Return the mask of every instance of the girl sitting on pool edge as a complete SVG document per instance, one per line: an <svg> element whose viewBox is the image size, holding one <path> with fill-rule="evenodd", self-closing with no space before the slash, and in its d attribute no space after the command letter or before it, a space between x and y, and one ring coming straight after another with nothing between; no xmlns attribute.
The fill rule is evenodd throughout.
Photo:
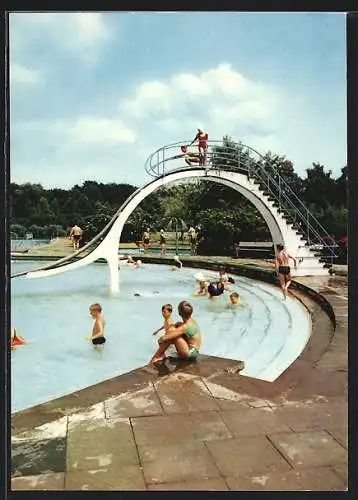
<svg viewBox="0 0 358 500"><path fill-rule="evenodd" d="M174 326L169 328L163 336L158 339L159 348L158 349L150 361L151 364L161 361L165 358L165 352L171 344L174 344L180 359L189 361L194 360L197 358L201 344L201 335L199 326L196 321L192 318L193 309L190 303L186 301L182 301L178 306L178 312L184 322L177 322Z"/></svg>

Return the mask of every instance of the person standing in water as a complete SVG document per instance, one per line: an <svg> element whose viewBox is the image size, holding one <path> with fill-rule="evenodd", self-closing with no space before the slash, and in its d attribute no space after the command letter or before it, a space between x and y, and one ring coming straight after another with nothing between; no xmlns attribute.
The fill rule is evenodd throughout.
<svg viewBox="0 0 358 500"><path fill-rule="evenodd" d="M277 271L284 299L286 299L289 286L290 286L292 279L291 275L290 260L293 260L295 269L297 264L296 258L292 256L285 250L283 245L279 244L277 246L277 252L275 261L276 271Z"/></svg>
<svg viewBox="0 0 358 500"><path fill-rule="evenodd" d="M198 141L199 156L200 160L200 165L205 165L206 160L207 146L208 137L208 133L204 132L199 128L198 127L197 132L197 133L193 140L190 144L189 147L195 142Z"/></svg>
<svg viewBox="0 0 358 500"><path fill-rule="evenodd" d="M90 306L89 311L91 316L94 320L92 334L90 337L86 337L91 341L94 346L103 345L106 341L104 334L105 322L104 318L102 314L102 307L99 303L95 303Z"/></svg>

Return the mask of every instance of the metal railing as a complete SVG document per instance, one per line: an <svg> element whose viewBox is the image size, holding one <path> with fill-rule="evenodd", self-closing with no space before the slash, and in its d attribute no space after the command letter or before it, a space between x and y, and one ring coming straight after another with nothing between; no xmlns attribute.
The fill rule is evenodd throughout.
<svg viewBox="0 0 358 500"><path fill-rule="evenodd" d="M195 154L196 149L197 157L191 157L181 152L180 146L188 144L192 141L181 141L160 148L150 155L145 164L145 170L150 176L157 178L174 171L188 168L187 162L183 165L186 159L194 158L191 167L213 168L217 169L238 171L247 175L248 179L253 179L265 193L269 197L273 200L278 208L297 232L301 234L309 246L315 245L322 247L315 252L331 263L337 256L335 252L337 246L334 242L330 243L332 239L326 230L300 199L272 163L269 158L262 155L253 148L243 144L230 141L222 141L214 140L208 142L204 165L200 165L198 151L195 146L191 147L190 152Z"/></svg>

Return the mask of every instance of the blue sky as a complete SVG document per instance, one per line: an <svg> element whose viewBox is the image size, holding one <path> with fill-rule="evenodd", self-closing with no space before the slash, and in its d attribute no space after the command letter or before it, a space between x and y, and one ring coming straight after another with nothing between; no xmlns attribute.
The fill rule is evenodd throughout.
<svg viewBox="0 0 358 500"><path fill-rule="evenodd" d="M345 15L338 13L95 13L11 13L10 18L10 38L11 180L18 183L39 182L45 187L69 187L87 180L141 185L150 180L144 170L144 162L152 152L163 145L193 137L197 127L203 127L214 140L227 134L263 153L269 150L287 156L301 176L314 161L322 162L337 177L346 162L346 76Z"/></svg>

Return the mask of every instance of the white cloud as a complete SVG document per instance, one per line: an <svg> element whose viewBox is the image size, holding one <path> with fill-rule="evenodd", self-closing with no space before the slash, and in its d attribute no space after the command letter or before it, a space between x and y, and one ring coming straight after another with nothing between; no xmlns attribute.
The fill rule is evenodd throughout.
<svg viewBox="0 0 358 500"><path fill-rule="evenodd" d="M27 43L37 40L41 40L45 44L52 40L57 46L88 64L94 63L97 59L103 44L111 40L113 34L106 24L103 14L94 12L57 12L55 13L12 13L10 16L10 38L11 42L10 46L19 51L26 50Z"/></svg>
<svg viewBox="0 0 358 500"><path fill-rule="evenodd" d="M30 68L28 68L19 64L13 63L10 60L10 80L11 84L30 85L36 85L42 82L43 80L42 74L38 71Z"/></svg>
<svg viewBox="0 0 358 500"><path fill-rule="evenodd" d="M197 127L202 127L208 131L211 139L221 139L223 135L228 134L239 139L251 129L253 135L257 134L257 127L263 136L272 133L275 121L275 117L278 113L282 90L279 88L250 80L232 68L230 64L222 64L217 67L198 74L185 73L174 75L166 81L152 81L141 84L134 92L132 98L122 99L119 104L120 117L126 121L133 122L140 128L147 128L142 137L147 137L152 144L154 139L160 141L156 146L182 138L187 138L194 133Z"/></svg>

